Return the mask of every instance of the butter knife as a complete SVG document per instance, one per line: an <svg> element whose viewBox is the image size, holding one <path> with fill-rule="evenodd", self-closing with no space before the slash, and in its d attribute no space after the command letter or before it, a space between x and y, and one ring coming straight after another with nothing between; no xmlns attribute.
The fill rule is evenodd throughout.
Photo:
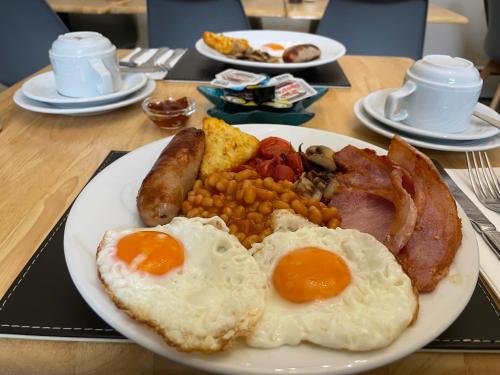
<svg viewBox="0 0 500 375"><path fill-rule="evenodd" d="M473 228L478 232L493 251L500 261L500 233L497 231L495 226L489 220L476 206L470 199L456 184L437 160L433 160L435 165L445 181L448 185L450 190L454 197L463 209L465 212L471 223Z"/></svg>
<svg viewBox="0 0 500 375"><path fill-rule="evenodd" d="M140 67L142 66L134 67L130 67L120 66L120 70L121 72L134 73L148 73L163 72L166 70L160 67Z"/></svg>

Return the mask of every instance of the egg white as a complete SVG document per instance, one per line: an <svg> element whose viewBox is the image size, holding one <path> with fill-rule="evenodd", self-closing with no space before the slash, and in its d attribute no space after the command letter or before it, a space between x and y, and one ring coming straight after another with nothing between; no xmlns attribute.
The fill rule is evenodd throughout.
<svg viewBox="0 0 500 375"><path fill-rule="evenodd" d="M169 224L152 228L141 228L117 231L107 231L101 243L97 256L98 273L103 284L117 306L123 309L133 318L151 326L170 344L183 351L199 351L208 352L222 350L237 337L246 335L252 330L264 309L266 289L265 277L260 270L255 260L234 236L230 235L226 226L220 218L202 219L177 217ZM134 269L116 257L116 245L119 239L128 234L139 230L152 230L168 233L182 243L185 257L183 265L162 276L156 276Z"/></svg>
<svg viewBox="0 0 500 375"><path fill-rule="evenodd" d="M357 351L371 350L389 345L413 320L418 310L418 298L414 291L410 280L387 248L373 237L355 230L331 229L320 227L306 227L293 232L276 232L254 246L251 250L260 267L267 277L268 289L268 297L264 313L247 342L251 347L270 348L286 345L296 345L303 341L307 341L330 348ZM323 300L301 303L290 302L281 297L273 287L272 279L275 266L284 255L296 249L309 246L317 247L333 252L345 261L351 271L351 283L337 296Z"/></svg>

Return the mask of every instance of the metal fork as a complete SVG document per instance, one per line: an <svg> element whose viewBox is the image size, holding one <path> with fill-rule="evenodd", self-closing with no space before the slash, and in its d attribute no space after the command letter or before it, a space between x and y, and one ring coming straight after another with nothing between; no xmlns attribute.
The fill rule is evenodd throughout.
<svg viewBox="0 0 500 375"><path fill-rule="evenodd" d="M467 152L466 155L469 175L474 193L482 204L491 210L498 212L500 212L500 182L493 169L486 153L484 152Z"/></svg>

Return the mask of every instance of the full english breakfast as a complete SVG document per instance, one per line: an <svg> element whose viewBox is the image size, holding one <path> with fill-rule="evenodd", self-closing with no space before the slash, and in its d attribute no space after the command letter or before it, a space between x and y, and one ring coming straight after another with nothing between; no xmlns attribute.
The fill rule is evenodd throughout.
<svg viewBox="0 0 500 375"><path fill-rule="evenodd" d="M279 43L270 42L256 48L252 47L247 39L234 38L221 34L205 31L203 34L203 41L211 48L225 55L236 59L270 63L303 63L319 59L321 55L321 50L316 46L312 44L298 44L286 48Z"/></svg>
<svg viewBox="0 0 500 375"><path fill-rule="evenodd" d="M97 267L100 280L115 304L134 319L151 327L163 337L166 343L181 351L217 352L226 349L238 338L243 338L249 346L261 348L295 345L305 341L329 348L356 351L374 350L389 345L418 318L418 293L430 293L447 273L462 239L461 224L454 199L430 159L398 137L393 138L387 156L350 145L335 151L325 145L300 145L296 148L286 139L271 136L261 140L216 118L204 118L202 129L188 128L177 133L160 154L143 181L137 196L137 209L146 228L107 231L97 250Z"/></svg>

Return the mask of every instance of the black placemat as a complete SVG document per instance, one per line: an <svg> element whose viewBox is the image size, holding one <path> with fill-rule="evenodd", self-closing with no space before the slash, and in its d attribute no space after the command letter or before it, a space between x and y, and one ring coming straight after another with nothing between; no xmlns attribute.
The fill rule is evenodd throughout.
<svg viewBox="0 0 500 375"><path fill-rule="evenodd" d="M0 301L0 335L16 335L20 337L40 336L45 337L99 339L116 340L125 338L109 326L95 314L78 293L69 275L64 258L63 243L63 234L69 208L40 246ZM423 349L429 350L492 351L500 351L500 312L482 283L478 282L471 300L459 318L440 336ZM96 173L112 162L123 156L125 152L113 151L106 158ZM434 314L436 319L445 319L438 310Z"/></svg>
<svg viewBox="0 0 500 375"><path fill-rule="evenodd" d="M248 67L244 67L226 64L215 60L210 59L202 55L193 49L189 49L175 65L173 69L166 75L166 80L181 81L209 82L213 80L216 74L226 69L231 68L260 72L261 70ZM335 87L350 87L349 81L337 61L320 66L291 72L294 76L305 79L309 84L314 86ZM266 73L272 76L283 73L283 71L267 71Z"/></svg>

